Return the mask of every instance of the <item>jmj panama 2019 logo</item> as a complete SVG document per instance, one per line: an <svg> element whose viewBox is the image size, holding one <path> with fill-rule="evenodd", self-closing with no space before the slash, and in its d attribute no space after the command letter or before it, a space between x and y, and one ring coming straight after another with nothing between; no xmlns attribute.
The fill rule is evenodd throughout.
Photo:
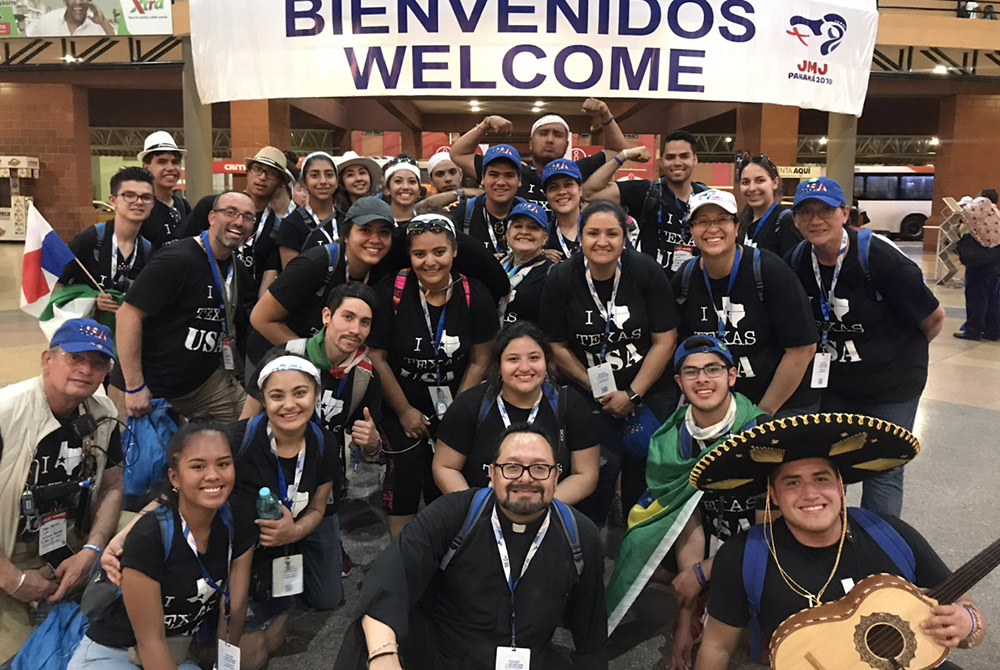
<svg viewBox="0 0 1000 670"><path fill-rule="evenodd" d="M847 22L840 14L829 13L818 19L811 19L798 15L792 16L789 22L790 28L785 32L811 51L818 44L820 56L828 56L842 44L847 32ZM788 73L788 78L822 84L832 85L833 79L829 75L829 64L818 59L805 58L796 65L796 69Z"/></svg>

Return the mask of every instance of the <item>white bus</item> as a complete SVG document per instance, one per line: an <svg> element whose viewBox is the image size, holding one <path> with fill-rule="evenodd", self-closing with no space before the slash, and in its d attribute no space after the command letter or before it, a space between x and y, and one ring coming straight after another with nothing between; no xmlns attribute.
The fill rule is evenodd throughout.
<svg viewBox="0 0 1000 670"><path fill-rule="evenodd" d="M865 212L870 220L869 228L875 231L910 239L922 239L923 227L932 210L934 166L857 166L855 171L854 196L859 212Z"/></svg>

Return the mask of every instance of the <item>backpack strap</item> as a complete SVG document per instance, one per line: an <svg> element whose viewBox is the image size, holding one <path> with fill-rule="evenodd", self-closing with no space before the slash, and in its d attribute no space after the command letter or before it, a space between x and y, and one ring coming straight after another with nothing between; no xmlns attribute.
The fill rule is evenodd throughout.
<svg viewBox="0 0 1000 670"><path fill-rule="evenodd" d="M556 419L557 434L556 457L560 458L567 453L567 430L565 422L565 411L567 392L567 388L564 384L554 387L550 382L546 381L542 383L542 390L548 401Z"/></svg>
<svg viewBox="0 0 1000 670"><path fill-rule="evenodd" d="M476 425L477 429L481 425L492 406L496 396L491 385L487 385L480 406L477 416Z"/></svg>
<svg viewBox="0 0 1000 670"><path fill-rule="evenodd" d="M474 198L467 198L465 202L465 210L463 227L462 232L468 234L473 213L481 204L485 198L485 194Z"/></svg>
<svg viewBox="0 0 1000 670"><path fill-rule="evenodd" d="M763 663L762 656L761 632L759 618L761 601L769 552L765 535L765 524L759 524L751 527L747 532L747 538L743 561L743 581L748 600L748 605L751 622L751 645L750 656L751 660L757 663Z"/></svg>
<svg viewBox="0 0 1000 670"><path fill-rule="evenodd" d="M872 234L870 229L864 228L857 231L858 245L858 251L859 261L867 279L871 280L870 249Z"/></svg>
<svg viewBox="0 0 1000 670"><path fill-rule="evenodd" d="M471 307L471 293L470 284L468 278L464 274L460 274L460 277L464 292L466 301L467 307Z"/></svg>
<svg viewBox="0 0 1000 670"><path fill-rule="evenodd" d="M860 508L851 507L847 509L849 519L855 521L878 545L887 555L901 572L903 577L912 583L915 579L916 562L912 549L894 528L882 518L873 512Z"/></svg>
<svg viewBox="0 0 1000 670"><path fill-rule="evenodd" d="M370 382L373 376L373 371L370 363L364 360L354 366L353 371L352 389L351 400L346 417L349 419L353 415L360 405L365 395Z"/></svg>
<svg viewBox="0 0 1000 670"><path fill-rule="evenodd" d="M491 487L478 489L474 496L466 517L459 531L452 540L447 551L439 564L439 569L446 570L454 556L461 547L464 540L468 533L482 515L487 503L492 499L493 491Z"/></svg>
<svg viewBox="0 0 1000 670"><path fill-rule="evenodd" d="M699 257L694 257L685 262L685 263L681 270L681 289L680 294L676 299L677 305L683 305L686 300L688 295L691 276Z"/></svg>
<svg viewBox="0 0 1000 670"><path fill-rule="evenodd" d="M764 303L764 285L762 280L761 263L761 252L759 248L753 247L753 271L756 290L761 303Z"/></svg>
<svg viewBox="0 0 1000 670"><path fill-rule="evenodd" d="M334 242L322 245L326 251L328 264L325 276L322 284L317 294L325 294L330 288L331 281L333 277L337 263L339 259L339 245Z"/></svg>
<svg viewBox="0 0 1000 670"><path fill-rule="evenodd" d="M553 498L551 507L555 509L556 512L571 550L575 569L578 577L582 574L584 567L584 560L582 548L580 541L579 531L575 517L571 508L557 499Z"/></svg>
<svg viewBox="0 0 1000 670"><path fill-rule="evenodd" d="M155 509L160 527L163 541L164 551L164 560L167 560L171 551L174 534L174 519L172 510L165 506L161 505Z"/></svg>
<svg viewBox="0 0 1000 670"><path fill-rule="evenodd" d="M405 287L407 278L410 270L407 268L399 271L394 281L392 302L394 315L398 313L398 309Z"/></svg>
<svg viewBox="0 0 1000 670"><path fill-rule="evenodd" d="M240 459L245 452L251 440L262 420L267 416L264 412L249 419L246 425L241 443L236 455L236 460Z"/></svg>
<svg viewBox="0 0 1000 670"><path fill-rule="evenodd" d="M321 458L323 457L325 450L325 441L323 433L321 429L317 423L310 418L308 425L316 438Z"/></svg>
<svg viewBox="0 0 1000 670"><path fill-rule="evenodd" d="M802 240L797 244L792 253L791 262L792 268L796 271L798 271L801 260L806 248L809 243L805 240Z"/></svg>

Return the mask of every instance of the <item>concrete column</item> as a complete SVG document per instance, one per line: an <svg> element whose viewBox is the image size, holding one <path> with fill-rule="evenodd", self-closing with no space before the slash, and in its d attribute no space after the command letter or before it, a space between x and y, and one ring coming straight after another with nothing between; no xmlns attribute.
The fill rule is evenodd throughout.
<svg viewBox="0 0 1000 670"><path fill-rule="evenodd" d="M857 116L831 113L829 117L827 152L827 176L837 181L843 189L847 205L851 206L853 199L853 190L857 143Z"/></svg>
<svg viewBox="0 0 1000 670"><path fill-rule="evenodd" d="M795 107L770 104L744 103L737 107L737 126L733 148L747 151L752 155L764 152L778 166L795 166L797 161L799 109Z"/></svg>
<svg viewBox="0 0 1000 670"><path fill-rule="evenodd" d="M66 240L97 221L100 215L91 207L94 195L89 134L89 114L87 89L68 84L16 83L0 83L0 154L5 155L38 157L40 161L40 176L38 180L23 180L25 194L33 196L35 205L57 233Z"/></svg>
<svg viewBox="0 0 1000 670"><path fill-rule="evenodd" d="M260 148L270 145L282 150L288 149L290 145L290 125L289 104L287 100L252 100L230 102L230 115L232 158L241 162L255 155ZM244 188L245 178L241 176L234 180L234 188Z"/></svg>
<svg viewBox="0 0 1000 670"><path fill-rule="evenodd" d="M212 183L212 129L211 106L202 104L196 87L190 38L185 36L182 43L184 65L182 79L182 98L185 147L188 151L185 155L185 178L187 199L193 203L202 197L213 192Z"/></svg>
<svg viewBox="0 0 1000 670"><path fill-rule="evenodd" d="M988 187L1000 189L1000 164L994 158L1000 154L1000 137L996 130L1000 125L1000 95L955 95L941 98L938 133L939 143L936 154L932 213L927 225L940 225L944 197L951 197L957 200L966 195L975 196L980 189ZM936 250L936 230L926 230L924 238L924 249Z"/></svg>

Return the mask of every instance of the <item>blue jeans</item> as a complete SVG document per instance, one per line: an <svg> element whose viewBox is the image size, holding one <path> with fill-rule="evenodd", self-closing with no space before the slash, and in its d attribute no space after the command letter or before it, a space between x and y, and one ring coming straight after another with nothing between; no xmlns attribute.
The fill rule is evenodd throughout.
<svg viewBox="0 0 1000 670"><path fill-rule="evenodd" d="M919 396L906 400L893 403L859 403L824 391L821 403L822 412L854 413L875 417L888 421L912 431L919 402ZM866 479L863 483L861 507L879 514L900 517L902 512L904 475L903 466Z"/></svg>
<svg viewBox="0 0 1000 670"><path fill-rule="evenodd" d="M68 663L67 670L134 670L138 667L128 660L128 649L110 647L102 645L85 636ZM200 670L198 665L190 661L186 661L178 666L178 670Z"/></svg>

